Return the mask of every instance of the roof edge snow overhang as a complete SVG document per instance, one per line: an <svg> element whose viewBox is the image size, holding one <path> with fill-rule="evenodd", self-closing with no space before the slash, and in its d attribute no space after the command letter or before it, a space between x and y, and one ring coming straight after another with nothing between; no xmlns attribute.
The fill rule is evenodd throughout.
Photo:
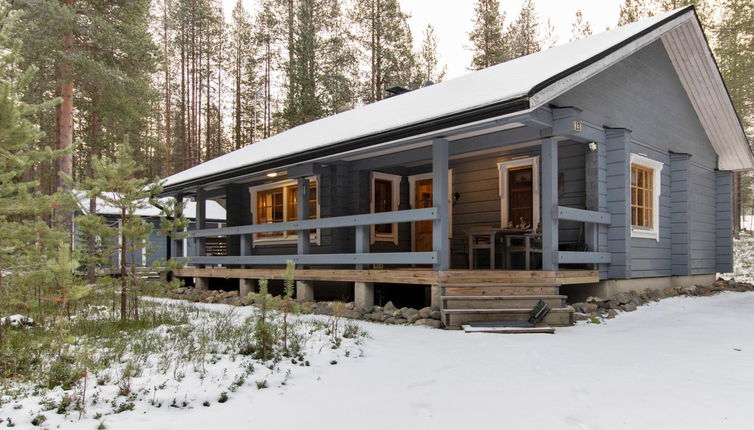
<svg viewBox="0 0 754 430"><path fill-rule="evenodd" d="M660 40L664 46L711 144L719 157L719 170L754 170L754 157L740 117L736 111L728 90L703 30L695 6L691 5L679 10L645 29L578 64L534 86L528 94L532 108L538 107L550 101L593 76L652 43ZM696 45L696 51L679 53L677 46L670 42L679 32L686 31L687 41ZM714 92L715 99L711 107L709 101L700 95L700 91ZM686 57L697 54L693 60L697 62L695 70L690 67ZM716 117L715 112L722 112L725 123L721 125ZM707 86L703 88L694 84L694 78L699 82L704 82ZM690 78L684 77L696 73Z"/></svg>
<svg viewBox="0 0 754 430"><path fill-rule="evenodd" d="M212 183L320 158L428 133L434 133L457 126L539 107L571 88L651 43L660 39L663 34L687 21L677 19L691 12L697 26L702 28L694 6L687 6L669 15L660 21L579 63L535 85L527 94L490 104L370 135L363 136L241 167L232 169L165 186L163 194L178 194L181 190L195 188ZM745 136L742 123L734 108L728 92L713 56L712 60L718 78L725 89L728 103L735 117L744 144L749 148L749 143ZM754 156L748 148L748 162L723 170L745 170L754 169ZM713 143L716 152L720 153L720 146ZM584 72L577 79L572 76L580 72ZM709 46L705 37L705 47L709 52Z"/></svg>
<svg viewBox="0 0 754 430"><path fill-rule="evenodd" d="M430 133L436 133L453 127L494 118L504 115L520 112L529 109L529 99L525 96L506 100L477 108L435 118L418 123L321 147L284 156L266 161L205 176L191 180L165 186L161 195L171 195L179 193L182 189L199 187L212 183L268 170L274 169L354 150L361 149L393 141Z"/></svg>

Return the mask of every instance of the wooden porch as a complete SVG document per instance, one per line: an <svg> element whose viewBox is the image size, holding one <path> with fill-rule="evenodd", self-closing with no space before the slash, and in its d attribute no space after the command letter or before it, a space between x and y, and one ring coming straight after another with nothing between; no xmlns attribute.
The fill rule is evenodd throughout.
<svg viewBox="0 0 754 430"><path fill-rule="evenodd" d="M431 269L397 268L380 270L366 269L296 269L295 274L296 281L318 281L403 284L412 285L438 285L463 282L472 284L493 282L514 284L527 283L552 283L560 285L582 284L599 282L599 273L595 270L528 271L522 270L465 270L455 269L444 271L438 271ZM185 268L174 271L174 276L181 277L267 280L279 280L284 278L282 269L234 268L214 267L216 268Z"/></svg>
<svg viewBox="0 0 754 430"><path fill-rule="evenodd" d="M428 269L397 268L390 270L329 269L297 269L294 275L297 282L296 297L305 301L314 299L314 282L352 282L354 286L354 298L357 306L368 308L374 304L374 285L378 283L401 284L409 288L413 285L429 285L431 293L431 306L440 309L443 323L448 328L459 328L463 324L475 322L525 321L532 307L542 300L550 306L551 311L542 323L551 326L564 326L573 324L573 310L566 302L567 297L559 294L559 286L599 282L599 271L592 270L525 271L521 270L452 270L440 271ZM278 280L283 278L283 272L279 269L217 268L184 268L174 272L174 276L195 278L200 288L206 288L208 278L238 279L239 290L243 296L251 291L259 279Z"/></svg>

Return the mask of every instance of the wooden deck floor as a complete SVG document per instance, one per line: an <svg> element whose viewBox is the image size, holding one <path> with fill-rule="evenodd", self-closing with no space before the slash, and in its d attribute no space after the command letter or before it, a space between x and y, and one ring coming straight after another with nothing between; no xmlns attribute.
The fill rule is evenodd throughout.
<svg viewBox="0 0 754 430"><path fill-rule="evenodd" d="M342 269L301 269L295 271L295 280L385 283L429 285L438 285L449 283L554 283L562 285L594 283L599 282L599 271L590 270L527 271L523 270L452 270L439 272L431 269L422 269L400 268L398 269L368 270ZM173 276L184 277L248 279L282 279L283 269L199 268L184 268L175 271Z"/></svg>

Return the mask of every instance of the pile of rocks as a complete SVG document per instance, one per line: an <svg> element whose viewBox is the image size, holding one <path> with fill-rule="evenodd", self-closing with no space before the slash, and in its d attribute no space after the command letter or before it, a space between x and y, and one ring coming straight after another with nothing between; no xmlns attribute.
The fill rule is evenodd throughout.
<svg viewBox="0 0 754 430"><path fill-rule="evenodd" d="M356 306L354 302L341 303L337 307L334 302L321 301L323 302L301 302L303 312L321 315L338 315L343 317L399 325L412 325L441 328L442 324L439 309L427 307L419 309L405 307L397 308L391 301L382 306L374 306L364 309ZM171 297L197 302L227 304L237 306L249 306L254 304L255 300L253 296L239 297L239 291L199 290L193 288L181 287L170 292ZM280 301L280 296L274 298Z"/></svg>
<svg viewBox="0 0 754 430"><path fill-rule="evenodd" d="M707 296L724 291L735 291L739 292L754 291L754 285L733 280L719 279L709 286L668 287L660 290L646 289L642 292L631 291L616 294L607 298L589 297L586 301L571 304L575 311L575 320L587 320L612 319L620 312L631 312L636 310L638 306L651 302L655 302L665 298L679 296Z"/></svg>

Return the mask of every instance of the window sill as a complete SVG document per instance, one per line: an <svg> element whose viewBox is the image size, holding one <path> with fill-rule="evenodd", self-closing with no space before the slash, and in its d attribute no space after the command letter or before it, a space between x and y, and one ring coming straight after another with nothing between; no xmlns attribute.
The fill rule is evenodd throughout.
<svg viewBox="0 0 754 430"><path fill-rule="evenodd" d="M297 235L291 235L291 236L280 238L255 238L253 241L252 247L262 246L285 245L295 245L297 242ZM314 233L310 235L310 244L315 245L320 245L319 235Z"/></svg>
<svg viewBox="0 0 754 430"><path fill-rule="evenodd" d="M376 235L373 239L372 243L383 242L389 242L398 245L398 239L396 236L392 235Z"/></svg>
<svg viewBox="0 0 754 430"><path fill-rule="evenodd" d="M636 238L653 239L659 242L659 231L655 229L650 230L631 227L631 237Z"/></svg>

